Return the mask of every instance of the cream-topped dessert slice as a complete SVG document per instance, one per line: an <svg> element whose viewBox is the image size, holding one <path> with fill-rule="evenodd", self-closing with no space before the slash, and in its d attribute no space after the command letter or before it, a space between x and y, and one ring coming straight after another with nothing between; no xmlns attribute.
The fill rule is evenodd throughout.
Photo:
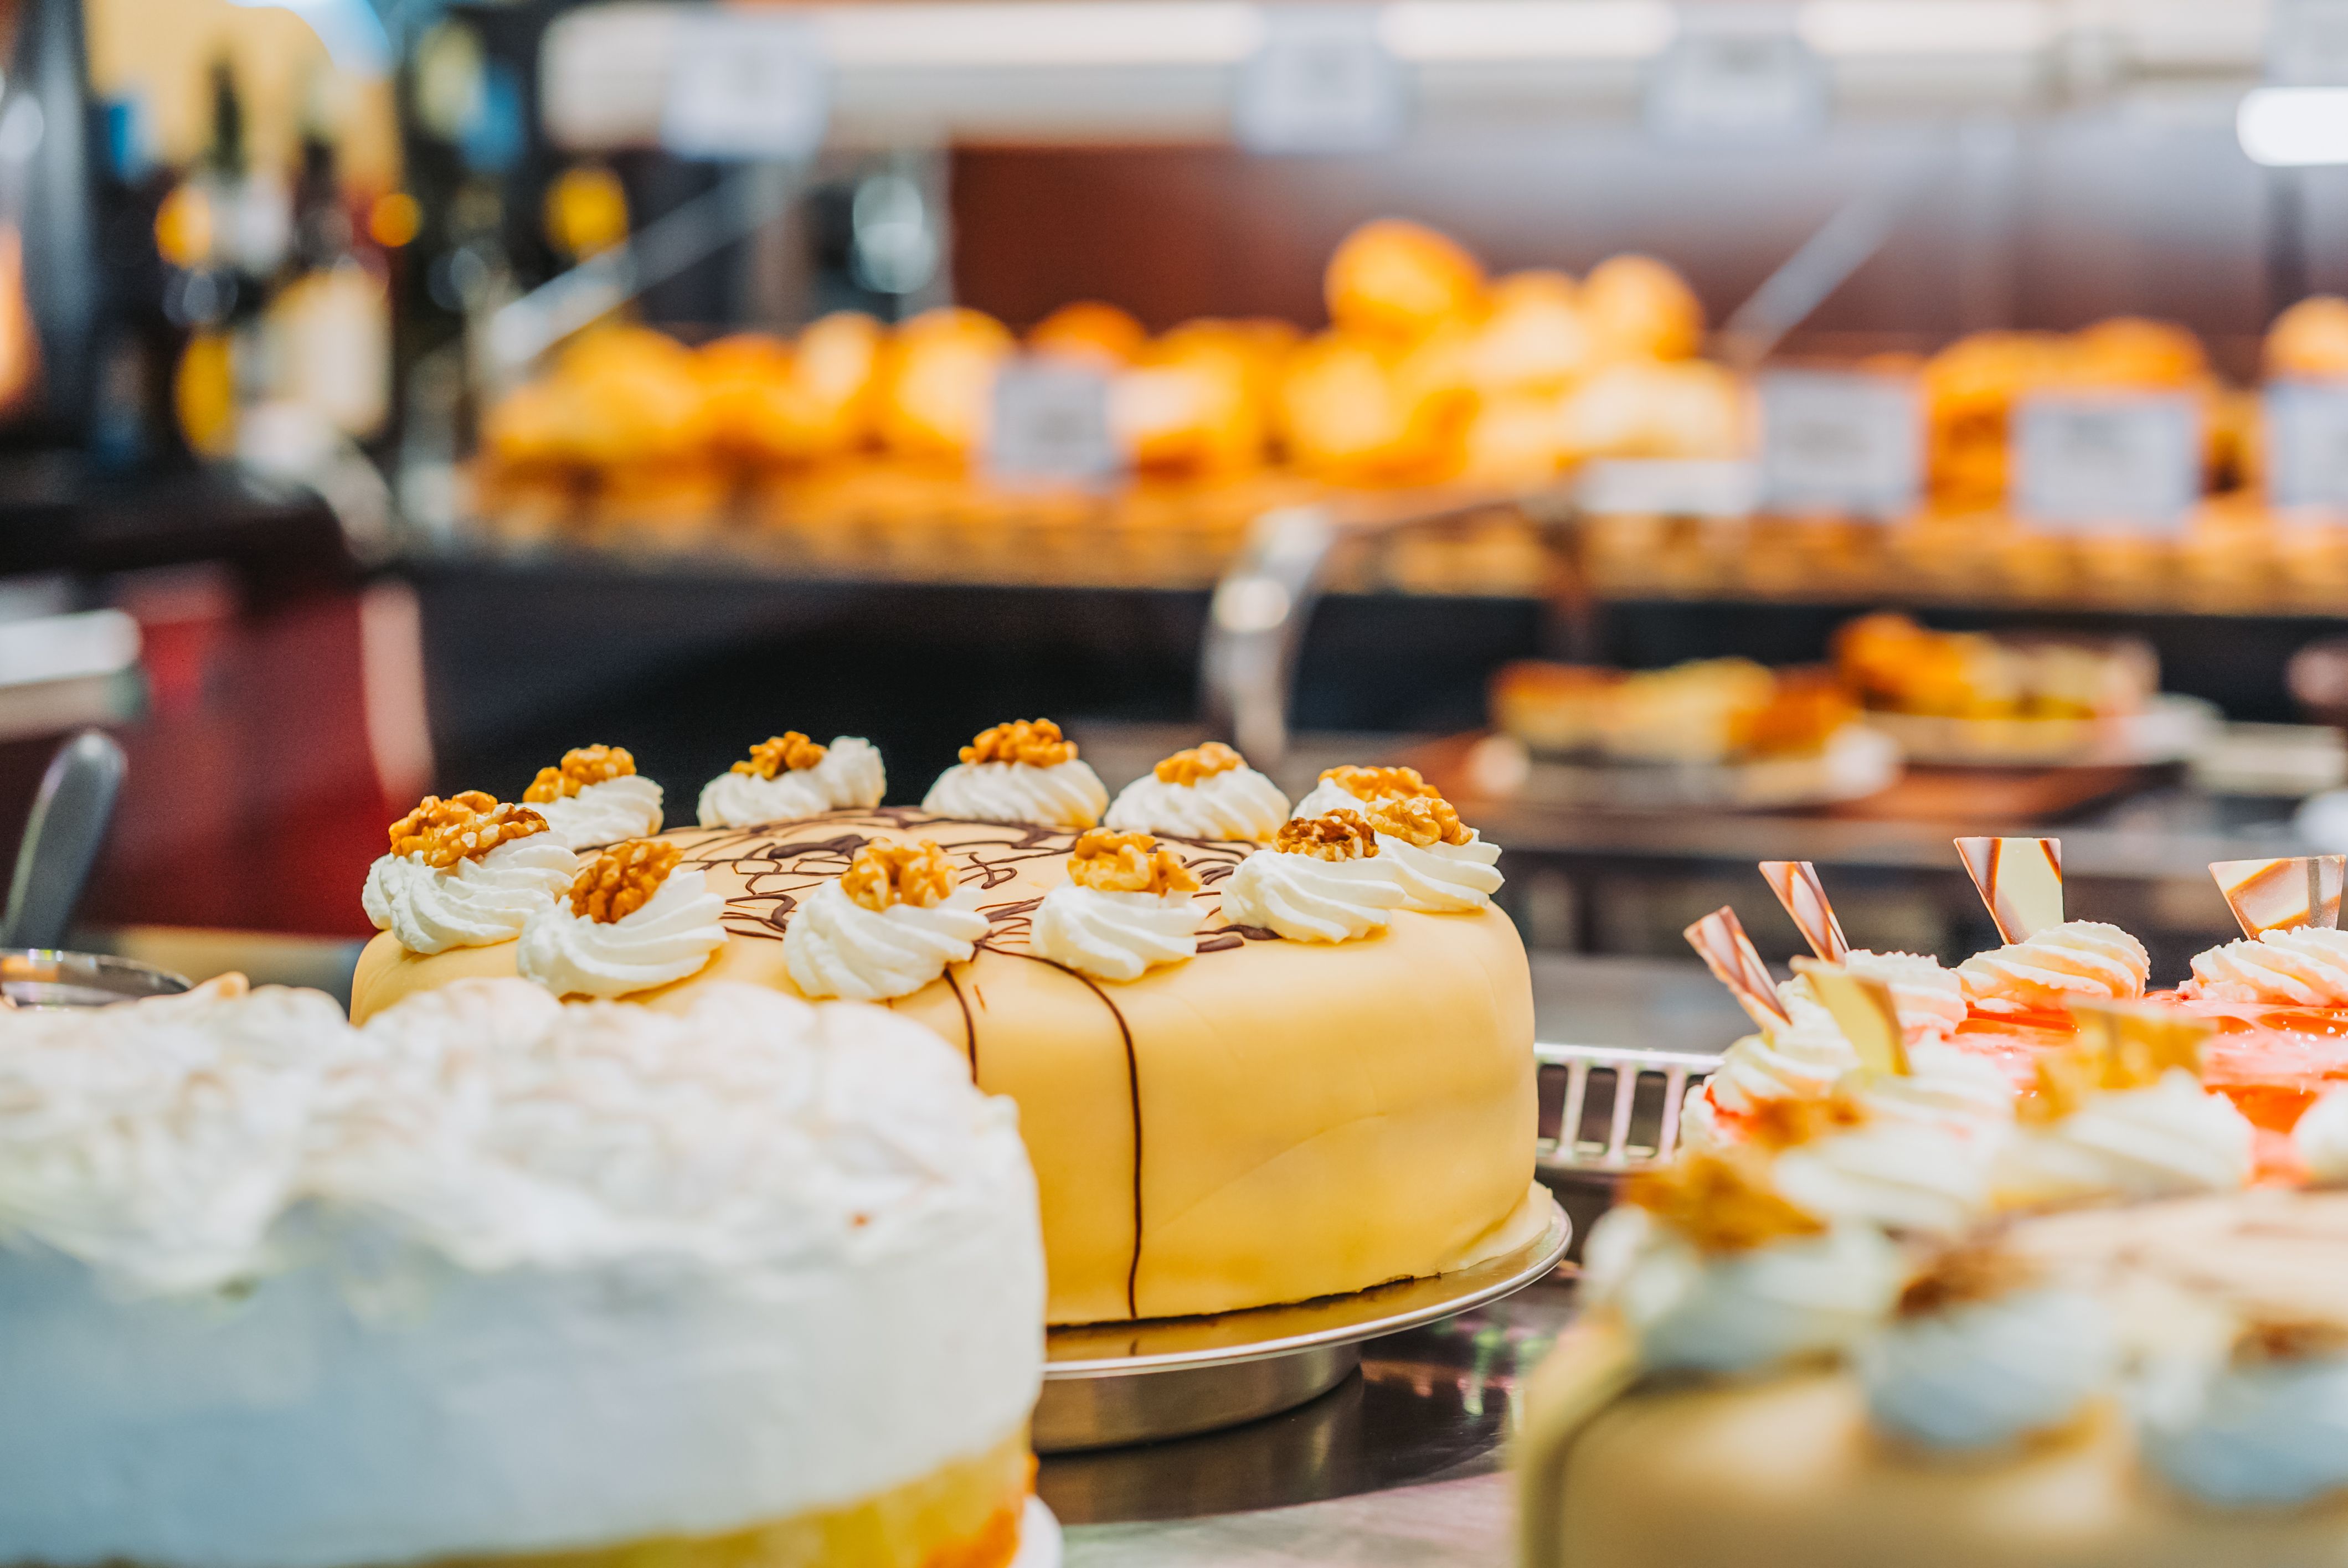
<svg viewBox="0 0 2348 1568"><path fill-rule="evenodd" d="M1197 874L1148 833L1090 829L1077 838L1068 858L1069 884L1046 895L1034 915L1030 946L1038 956L1100 979L1129 982L1155 967L1187 960L1197 954L1197 929L1204 914L1191 897L1203 886Z"/></svg>
<svg viewBox="0 0 2348 1568"><path fill-rule="evenodd" d="M390 851L372 864L362 891L362 905L370 920L410 952L427 956L454 948L492 945L515 939L530 916L566 892L577 871L577 857L552 836L541 815L530 808L499 803L482 792L469 791L446 800L431 795L388 830Z"/></svg>
<svg viewBox="0 0 2348 1568"><path fill-rule="evenodd" d="M1247 765L1240 752L1217 741L1177 753L1159 761L1149 774L1128 785L1110 806L1104 825L1121 832L1140 832L1208 840L1269 840L1291 814L1289 801L1270 778Z"/></svg>
<svg viewBox="0 0 2348 1568"><path fill-rule="evenodd" d="M748 757L705 784L696 805L699 825L704 827L745 826L803 820L829 809L877 807L886 792L886 775L879 752L868 740L846 736L835 737L829 746L818 745L808 736L793 730L754 745Z"/></svg>
<svg viewBox="0 0 2348 1568"><path fill-rule="evenodd" d="M568 751L559 765L543 768L523 794L523 802L542 815L557 839L574 851L598 847L657 833L663 825L663 793L660 784L637 774L633 754L623 748L596 744Z"/></svg>
<svg viewBox="0 0 2348 1568"><path fill-rule="evenodd" d="M1017 823L1078 830L1097 825L1109 803L1106 787L1052 720L1022 721L1001 723L981 733L960 752L961 762L941 774L924 798L922 809L938 815L987 822Z"/></svg>
<svg viewBox="0 0 2348 1568"><path fill-rule="evenodd" d="M708 887L701 868L680 868L681 853L675 845L656 840L632 840L606 850L577 873L567 899L537 910L524 927L516 957L518 972L560 996L620 997L668 985L700 971L726 941L723 899Z"/></svg>

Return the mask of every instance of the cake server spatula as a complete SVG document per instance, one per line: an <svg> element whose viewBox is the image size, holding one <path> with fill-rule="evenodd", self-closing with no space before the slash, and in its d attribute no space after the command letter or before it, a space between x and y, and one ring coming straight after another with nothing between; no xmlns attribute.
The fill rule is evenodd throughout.
<svg viewBox="0 0 2348 1568"><path fill-rule="evenodd" d="M120 746L105 733L91 728L74 736L57 752L46 770L18 851L5 914L0 916L0 948L54 948L63 942L104 842L128 765Z"/></svg>

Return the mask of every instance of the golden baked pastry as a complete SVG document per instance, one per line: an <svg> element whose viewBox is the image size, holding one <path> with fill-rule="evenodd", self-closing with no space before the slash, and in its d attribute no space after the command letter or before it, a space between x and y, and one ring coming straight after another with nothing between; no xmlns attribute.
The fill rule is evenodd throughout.
<svg viewBox="0 0 2348 1568"><path fill-rule="evenodd" d="M1583 281L1580 295L1583 312L1601 354L1619 358L1676 360L1694 355L1701 346L1704 327L1704 308L1684 279L1667 264L1653 257L1626 252L1599 263Z"/></svg>
<svg viewBox="0 0 2348 1568"><path fill-rule="evenodd" d="M1468 401L1406 379L1404 354L1368 339L1334 331L1308 341L1292 359L1280 402L1280 430L1289 460L1300 470L1334 482L1368 484L1422 481L1441 477L1450 463L1457 431L1473 407Z"/></svg>
<svg viewBox="0 0 2348 1568"><path fill-rule="evenodd" d="M2336 295L2317 295L2302 300L2279 314L2270 327L2262 348L2265 374L2273 379L2334 380L2348 376L2348 300Z"/></svg>
<svg viewBox="0 0 2348 1568"><path fill-rule="evenodd" d="M876 840L937 843L987 928L969 959L890 1004L966 1054L981 1087L1014 1098L1040 1184L1053 1323L1211 1313L1341 1292L1459 1266L1521 1242L1529 1222L1535 1110L1529 968L1516 927L1495 907L1437 915L1396 907L1380 934L1336 944L1282 940L1216 914L1220 889L1255 845L1159 839L1204 886L1196 956L1128 981L1103 982L1035 955L1029 927L1044 897L1067 886L1076 833L973 823L889 807L756 829L686 829L660 835L724 902L727 942L696 975L639 999L675 1010L713 982L742 979L798 995L785 959L784 927ZM386 935L366 948L354 982L353 1014L363 1020L404 997L469 976L515 973L514 942L417 957Z"/></svg>
<svg viewBox="0 0 2348 1568"><path fill-rule="evenodd" d="M1538 752L1562 753L1587 752L1626 762L1731 762L1820 753L1834 736L1858 717L1858 705L1828 671L1797 669L1774 671L1746 659L1690 661L1661 671L1635 672L1525 660L1504 666L1492 683L1490 700L1494 725Z"/></svg>
<svg viewBox="0 0 2348 1568"><path fill-rule="evenodd" d="M1136 318L1118 307L1097 301L1079 301L1061 306L1029 331L1026 341L1030 351L1092 361L1112 366L1128 364L1138 354L1148 340L1147 331Z"/></svg>
<svg viewBox="0 0 2348 1568"><path fill-rule="evenodd" d="M1391 218L1365 224L1349 234L1332 255L1323 282L1330 319L1340 330L1405 342L1421 336L1446 322L1472 316L1479 312L1484 282L1481 265L1456 242L1429 228Z"/></svg>
<svg viewBox="0 0 2348 1568"><path fill-rule="evenodd" d="M983 446L994 375L1015 346L1010 333L994 319L975 311L946 306L920 314L899 326L885 355L880 378L878 425L883 441L904 456L962 465L971 460Z"/></svg>

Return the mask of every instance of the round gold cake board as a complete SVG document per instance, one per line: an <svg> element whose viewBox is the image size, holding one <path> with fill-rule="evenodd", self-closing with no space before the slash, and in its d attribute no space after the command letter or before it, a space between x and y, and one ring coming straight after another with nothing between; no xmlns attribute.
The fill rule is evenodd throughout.
<svg viewBox="0 0 2348 1568"><path fill-rule="evenodd" d="M1534 1239L1498 1256L1450 1273L1306 1302L1214 1316L1054 1327L1047 1334L1045 1381L1033 1420L1033 1446L1042 1454L1116 1447L1218 1430L1287 1410L1332 1389L1359 1365L1362 1343L1457 1315L1521 1290L1547 1276L1566 1256L1571 1224L1554 1198L1544 1195L1548 1222Z"/></svg>

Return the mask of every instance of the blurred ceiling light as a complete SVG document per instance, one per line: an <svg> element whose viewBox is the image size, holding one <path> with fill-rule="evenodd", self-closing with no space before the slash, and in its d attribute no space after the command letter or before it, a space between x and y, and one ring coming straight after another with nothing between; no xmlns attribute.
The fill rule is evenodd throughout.
<svg viewBox="0 0 2348 1568"><path fill-rule="evenodd" d="M2245 154L2257 163L2273 168L2348 164L2348 87L2271 87L2250 90L2242 99L2237 113L2237 137Z"/></svg>
<svg viewBox="0 0 2348 1568"><path fill-rule="evenodd" d="M1402 0L1385 8L1380 23L1380 37L1398 58L1414 61L1511 59L1642 59L1659 53L1674 38L1678 26L1673 7L1661 0Z"/></svg>
<svg viewBox="0 0 2348 1568"><path fill-rule="evenodd" d="M231 0L232 4L246 8L286 10L305 21L324 46L336 68L356 75L379 77L388 75L392 65L392 46L380 19L369 0Z"/></svg>

